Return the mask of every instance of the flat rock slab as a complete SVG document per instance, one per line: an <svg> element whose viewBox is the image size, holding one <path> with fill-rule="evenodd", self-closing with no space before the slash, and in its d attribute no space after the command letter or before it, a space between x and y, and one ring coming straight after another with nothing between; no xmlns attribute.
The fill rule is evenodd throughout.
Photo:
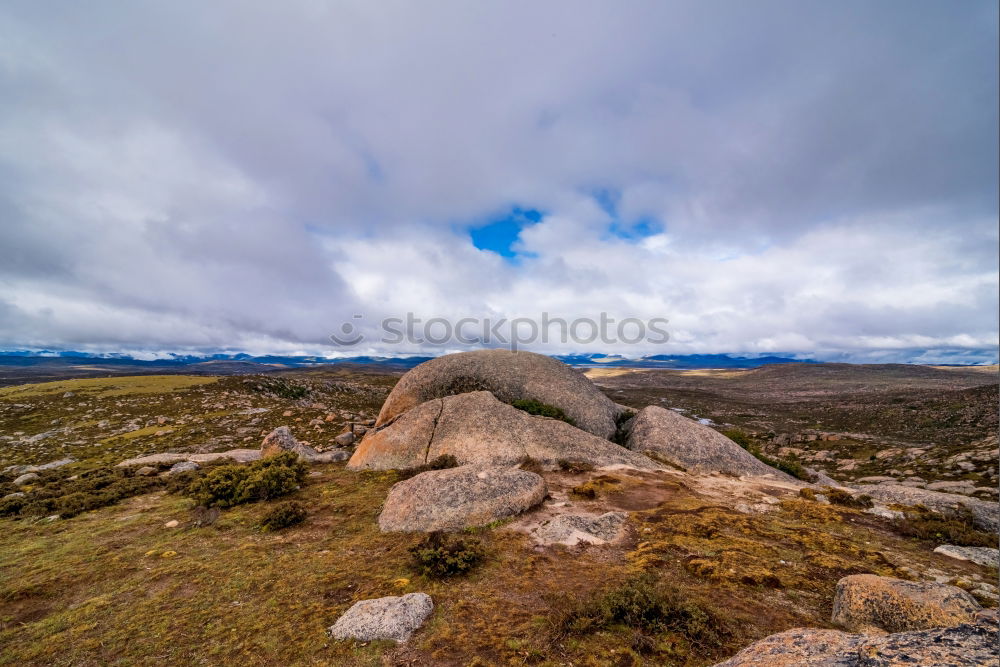
<svg viewBox="0 0 1000 667"><path fill-rule="evenodd" d="M351 606L329 629L330 635L336 639L355 639L360 641L391 640L399 642L406 642L415 630L421 627L433 611L432 597L424 593L411 593L400 597L392 596L360 601Z"/></svg>
<svg viewBox="0 0 1000 667"><path fill-rule="evenodd" d="M996 609L979 613L973 621L953 627L880 635L853 634L832 630L801 628L772 635L749 646L727 661L718 664L714 667L887 667L893 665L905 665L915 667L939 667L943 665L969 667L996 664L996 640L998 629Z"/></svg>
<svg viewBox="0 0 1000 667"><path fill-rule="evenodd" d="M623 534L628 516L626 512L608 512L601 515L566 514L557 516L540 526L532 533L535 540L542 544L560 544L572 546L582 542L592 544L604 544L615 541Z"/></svg>
<svg viewBox="0 0 1000 667"><path fill-rule="evenodd" d="M27 473L36 473L42 471L58 468L75 462L75 459L69 457L39 465L19 465L9 466L2 471L6 474L10 474L19 475Z"/></svg>
<svg viewBox="0 0 1000 667"><path fill-rule="evenodd" d="M168 452L128 459L118 463L116 467L153 466L164 464L174 464L187 461L198 463L207 463L223 459L230 459L237 463L246 463L258 460L262 457L259 450L251 449L234 449L226 451L213 453L178 453Z"/></svg>
<svg viewBox="0 0 1000 667"><path fill-rule="evenodd" d="M663 467L649 458L559 420L534 416L501 402L488 391L477 391L424 402L400 416L391 424L366 434L348 464L350 469L384 469L417 467L442 455L453 455L460 464L514 465L529 457L546 466L555 467L559 460L583 462L599 467L617 466L656 470Z"/></svg>
<svg viewBox="0 0 1000 667"><path fill-rule="evenodd" d="M627 442L628 448L638 452L650 452L694 474L721 473L739 476L767 476L790 481L791 477L765 464L731 440L713 429L681 415L674 411L657 406L648 406L640 411L632 421Z"/></svg>
<svg viewBox="0 0 1000 667"><path fill-rule="evenodd" d="M375 425L383 426L405 412L427 401L453 395L478 391L489 391L505 404L521 399L531 399L559 408L581 429L601 438L608 439L614 435L619 408L599 390L586 376L562 362L547 356L523 351L513 352L506 350L479 350L442 356L419 365L407 372L394 387L382 407Z"/></svg>
<svg viewBox="0 0 1000 667"><path fill-rule="evenodd" d="M1000 567L1000 550L988 547L969 547L950 545L941 545L934 549L934 552L959 560L970 561L980 565L996 568Z"/></svg>
<svg viewBox="0 0 1000 667"><path fill-rule="evenodd" d="M548 493L543 479L537 474L515 468L471 465L448 469L425 472L396 484L391 488L378 521L381 530L385 532L454 531L468 527L485 525L494 521L519 514L540 503Z"/></svg>
<svg viewBox="0 0 1000 667"><path fill-rule="evenodd" d="M961 495L891 484L857 486L859 491L884 504L896 504L913 506L922 505L941 514L952 515L964 508L971 512L975 526L981 530L996 533L1000 532L1000 503L981 500Z"/></svg>
<svg viewBox="0 0 1000 667"><path fill-rule="evenodd" d="M831 621L851 631L868 632L876 630L900 632L952 626L971 621L982 607L968 592L958 587L940 583L908 581L868 574L846 576L837 583Z"/></svg>

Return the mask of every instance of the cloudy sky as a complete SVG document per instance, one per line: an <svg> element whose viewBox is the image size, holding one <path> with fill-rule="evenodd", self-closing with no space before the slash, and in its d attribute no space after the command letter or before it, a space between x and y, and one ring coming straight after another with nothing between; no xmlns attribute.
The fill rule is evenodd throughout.
<svg viewBox="0 0 1000 667"><path fill-rule="evenodd" d="M124 351L231 351L340 354L418 351L421 346L379 343L379 321L384 317L565 318L668 318L670 343L608 346L552 343L535 349L626 353L783 352L852 360L995 360L998 337L997 2L972 0L604 2L326 2L318 0L41 3L8 0L0 6L0 347ZM346 320L367 339L348 349L328 339Z"/></svg>

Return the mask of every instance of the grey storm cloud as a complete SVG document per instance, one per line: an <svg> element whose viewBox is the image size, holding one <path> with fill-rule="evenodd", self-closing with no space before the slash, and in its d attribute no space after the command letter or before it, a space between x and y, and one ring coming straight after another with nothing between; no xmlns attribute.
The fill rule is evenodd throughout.
<svg viewBox="0 0 1000 667"><path fill-rule="evenodd" d="M357 313L368 322L410 311L432 316L561 314L669 317L674 351L821 352L896 359L910 350L988 351L997 345L998 15L995 1L783 2L333 2L294 0L287 2L181 2L3 3L0 20L0 346L164 350L213 349L338 353L326 336ZM542 210L542 220L520 232L515 262L472 245L467 228L516 207ZM640 237L621 238L608 230L642 221L652 224Z"/></svg>

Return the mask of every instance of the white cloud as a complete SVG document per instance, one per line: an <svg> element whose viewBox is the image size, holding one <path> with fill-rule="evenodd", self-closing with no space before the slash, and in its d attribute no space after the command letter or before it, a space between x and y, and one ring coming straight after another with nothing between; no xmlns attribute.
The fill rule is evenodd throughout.
<svg viewBox="0 0 1000 667"><path fill-rule="evenodd" d="M764 2L719 6L708 3L335 3L305 1L284 3L110 3L52 8L34 2L9 2L0 11L0 195L0 346L19 346L330 351L326 336L357 312L371 325L382 317L410 311L429 316L612 315L670 318L676 351L862 351L875 348L991 348L997 343L997 90L995 4ZM472 246L463 226L504 213L514 205L546 211L544 221L522 231L516 264ZM614 218L592 196L599 190L615 195L622 224L651 219L662 232L630 242L608 232Z"/></svg>

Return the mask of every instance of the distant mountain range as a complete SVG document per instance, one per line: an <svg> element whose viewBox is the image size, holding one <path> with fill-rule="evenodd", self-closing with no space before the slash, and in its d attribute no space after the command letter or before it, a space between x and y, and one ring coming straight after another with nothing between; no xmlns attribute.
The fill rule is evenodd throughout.
<svg viewBox="0 0 1000 667"><path fill-rule="evenodd" d="M410 368L434 357L424 356L405 356L395 357L365 356L334 358L315 356L256 356L245 354L178 355L174 354L158 359L139 359L124 353L99 354L75 351L0 351L0 366L30 366L52 364L77 364L98 362L102 365L140 366L150 368L172 368L195 365L199 366L245 364L249 370L255 365L287 367L299 367L326 364L358 364ZM675 369L740 368L754 368L770 364L797 363L820 363L811 359L803 359L786 356L742 356L727 354L655 355L631 359L617 355L597 354L552 355L570 365L582 367L626 367Z"/></svg>

